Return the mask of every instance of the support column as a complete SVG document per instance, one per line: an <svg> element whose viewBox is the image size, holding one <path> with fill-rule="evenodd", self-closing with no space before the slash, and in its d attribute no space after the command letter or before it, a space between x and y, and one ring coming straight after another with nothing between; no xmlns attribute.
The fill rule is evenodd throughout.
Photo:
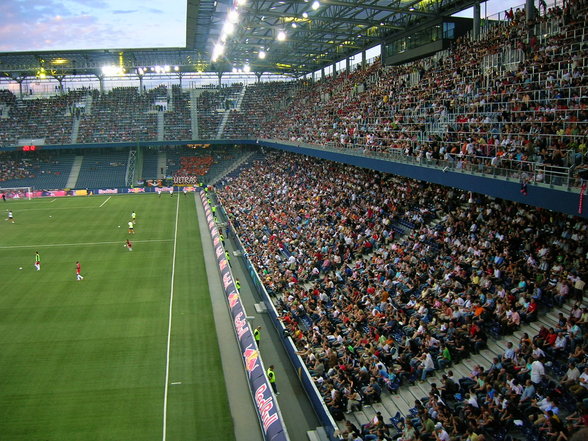
<svg viewBox="0 0 588 441"><path fill-rule="evenodd" d="M17 78L16 81L18 82L19 86L19 98L22 99L23 97L23 90L22 85L24 78Z"/></svg>
<svg viewBox="0 0 588 441"><path fill-rule="evenodd" d="M321 79L324 79L325 77L325 70L323 66L321 69Z"/></svg>
<svg viewBox="0 0 588 441"><path fill-rule="evenodd" d="M263 74L263 72L255 72L255 74L257 78L257 83L261 83L261 77Z"/></svg>
<svg viewBox="0 0 588 441"><path fill-rule="evenodd" d="M222 74L224 73L220 72L217 72L218 80L218 86L219 90L221 89L222 85Z"/></svg>
<svg viewBox="0 0 588 441"><path fill-rule="evenodd" d="M525 4L525 8L527 23L535 18L536 8L535 10L534 0L526 0Z"/></svg>
<svg viewBox="0 0 588 441"><path fill-rule="evenodd" d="M180 91L182 88L182 80L183 74L182 72L178 72L179 83Z"/></svg>
<svg viewBox="0 0 588 441"><path fill-rule="evenodd" d="M480 4L481 3L477 2L473 5L473 34L474 40L478 40L480 37Z"/></svg>
<svg viewBox="0 0 588 441"><path fill-rule="evenodd" d="M345 66L346 66L345 68L347 73L350 73L351 65L350 59L348 56L345 61L346 62Z"/></svg>
<svg viewBox="0 0 588 441"><path fill-rule="evenodd" d="M104 93L104 75L98 74L96 75L99 81L99 89L101 94Z"/></svg>
<svg viewBox="0 0 588 441"><path fill-rule="evenodd" d="M144 75L138 74L139 82L139 95L142 95L143 93L143 81Z"/></svg>
<svg viewBox="0 0 588 441"><path fill-rule="evenodd" d="M366 51L365 50L361 52L361 58L362 56L361 65L363 69L366 65L367 59L366 55Z"/></svg>

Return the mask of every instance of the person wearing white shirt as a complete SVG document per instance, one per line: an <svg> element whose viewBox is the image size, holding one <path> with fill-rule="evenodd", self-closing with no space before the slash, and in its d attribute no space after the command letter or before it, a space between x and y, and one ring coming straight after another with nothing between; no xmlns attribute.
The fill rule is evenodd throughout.
<svg viewBox="0 0 588 441"><path fill-rule="evenodd" d="M544 366L540 359L536 359L531 365L531 370L530 375L531 381L535 384L540 384L545 374L545 371Z"/></svg>

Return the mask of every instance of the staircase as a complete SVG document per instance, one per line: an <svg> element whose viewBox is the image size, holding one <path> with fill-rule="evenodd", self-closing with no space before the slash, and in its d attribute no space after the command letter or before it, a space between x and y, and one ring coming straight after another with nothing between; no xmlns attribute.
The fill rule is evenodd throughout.
<svg viewBox="0 0 588 441"><path fill-rule="evenodd" d="M87 115L91 115L92 113L93 96L91 94L87 94L85 97L85 103L86 101L85 110L85 114Z"/></svg>
<svg viewBox="0 0 588 441"><path fill-rule="evenodd" d="M216 139L222 139L223 134L226 124L231 113L231 111L225 111L217 132ZM235 110L239 111L241 106L246 89L246 86L243 86L241 90L237 99L237 103L235 109Z"/></svg>
<svg viewBox="0 0 588 441"><path fill-rule="evenodd" d="M167 157L165 152L160 151L158 155L157 169L158 173L157 174L160 178L164 178L166 174L167 166Z"/></svg>
<svg viewBox="0 0 588 441"><path fill-rule="evenodd" d="M79 134L80 118L76 117L73 118L72 128L71 139L71 143L73 144L77 143L78 135Z"/></svg>
<svg viewBox="0 0 588 441"><path fill-rule="evenodd" d="M190 92L190 107L191 121L192 139L199 139L198 121L197 100L200 93L196 90L192 89Z"/></svg>
<svg viewBox="0 0 588 441"><path fill-rule="evenodd" d="M160 111L157 114L157 140L159 141L163 141L165 132L164 127L164 113L166 112Z"/></svg>
<svg viewBox="0 0 588 441"><path fill-rule="evenodd" d="M75 157L66 185L66 188L71 189L76 187L77 182L80 172L83 161L83 156L80 155Z"/></svg>

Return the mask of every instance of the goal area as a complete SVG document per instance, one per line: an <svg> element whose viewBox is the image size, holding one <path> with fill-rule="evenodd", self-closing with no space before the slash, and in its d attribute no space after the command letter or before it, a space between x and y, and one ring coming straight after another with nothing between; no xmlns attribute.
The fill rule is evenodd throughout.
<svg viewBox="0 0 588 441"><path fill-rule="evenodd" d="M0 198L7 200L11 200L26 199L31 200L33 195L30 187L0 187Z"/></svg>

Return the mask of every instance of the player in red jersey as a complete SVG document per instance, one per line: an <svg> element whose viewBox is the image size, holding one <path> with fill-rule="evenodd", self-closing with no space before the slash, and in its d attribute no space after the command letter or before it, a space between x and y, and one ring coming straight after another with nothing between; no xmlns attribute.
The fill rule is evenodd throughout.
<svg viewBox="0 0 588 441"><path fill-rule="evenodd" d="M79 282L79 280L83 280L84 278L81 274L81 266L78 260L76 263L76 278Z"/></svg>

